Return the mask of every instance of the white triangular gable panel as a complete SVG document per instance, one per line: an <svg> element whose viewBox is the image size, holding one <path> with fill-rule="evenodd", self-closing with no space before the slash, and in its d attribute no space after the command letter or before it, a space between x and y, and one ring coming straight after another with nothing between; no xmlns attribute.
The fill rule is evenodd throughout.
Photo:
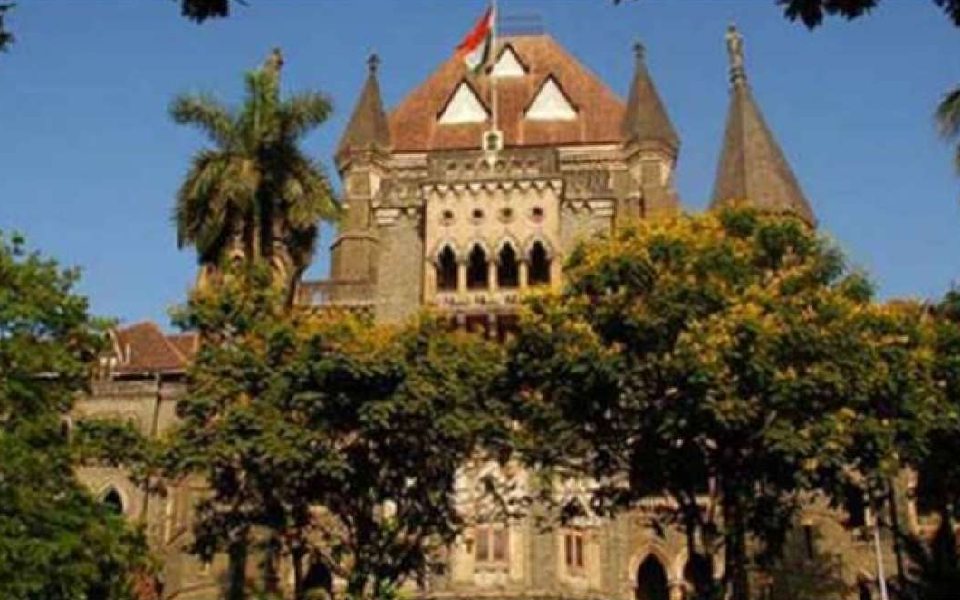
<svg viewBox="0 0 960 600"><path fill-rule="evenodd" d="M465 82L461 82L438 120L439 124L452 124L481 123L487 121L487 112L484 107L471 88Z"/></svg>
<svg viewBox="0 0 960 600"><path fill-rule="evenodd" d="M494 77L519 77L525 75L525 70L522 64L512 48L508 46L504 50L492 69L491 74Z"/></svg>
<svg viewBox="0 0 960 600"><path fill-rule="evenodd" d="M540 121L564 121L576 119L577 114L554 80L552 78L547 80L526 112L526 119Z"/></svg>

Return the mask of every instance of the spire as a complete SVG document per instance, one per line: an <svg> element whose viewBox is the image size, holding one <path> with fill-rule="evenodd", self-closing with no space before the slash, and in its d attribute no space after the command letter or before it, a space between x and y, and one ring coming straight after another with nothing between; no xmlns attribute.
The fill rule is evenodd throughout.
<svg viewBox="0 0 960 600"><path fill-rule="evenodd" d="M368 76L344 134L341 139L337 148L336 157L339 162L352 152L377 149L387 149L390 145L390 133L386 114L383 108L377 76L380 59L376 54L371 54L368 60Z"/></svg>
<svg viewBox="0 0 960 600"><path fill-rule="evenodd" d="M645 59L645 47L638 41L634 46L636 61L635 71L621 128L625 141L641 141L653 140L665 143L675 154L679 146L679 138L670 120L646 66Z"/></svg>
<svg viewBox="0 0 960 600"><path fill-rule="evenodd" d="M816 219L804 194L777 141L765 122L748 84L744 66L743 37L731 23L725 36L730 64L731 100L710 208L716 208L732 202L745 202L761 210L778 213L793 213L812 225L816 225Z"/></svg>

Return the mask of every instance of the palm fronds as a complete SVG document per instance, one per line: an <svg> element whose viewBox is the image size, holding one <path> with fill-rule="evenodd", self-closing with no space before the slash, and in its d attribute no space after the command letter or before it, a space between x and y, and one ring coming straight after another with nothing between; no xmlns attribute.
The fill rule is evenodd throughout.
<svg viewBox="0 0 960 600"><path fill-rule="evenodd" d="M213 146L197 153L178 192L174 214L179 246L195 246L200 264L215 265L221 263L229 249L239 244L249 260L262 255L269 260L275 252L281 263L289 260L296 277L305 270L312 256L321 221L334 221L341 212L324 168L308 157L299 146L300 139L327 120L332 109L329 100L319 92L304 92L281 101L279 52L275 52L264 67L245 74L245 101L239 109L231 110L208 95L181 95L170 104L170 115L175 122L196 127L207 135Z"/></svg>
<svg viewBox="0 0 960 600"><path fill-rule="evenodd" d="M955 166L960 172L960 87L957 87L946 94L938 106L936 110L935 116L939 132L944 139L956 142Z"/></svg>

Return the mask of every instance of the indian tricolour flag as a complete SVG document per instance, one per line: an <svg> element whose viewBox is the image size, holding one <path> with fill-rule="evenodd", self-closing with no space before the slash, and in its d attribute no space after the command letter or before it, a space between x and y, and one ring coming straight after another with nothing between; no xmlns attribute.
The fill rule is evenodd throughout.
<svg viewBox="0 0 960 600"><path fill-rule="evenodd" d="M467 67L472 71L477 71L485 64L489 55L492 43L495 14L494 8L490 6L485 13L457 47L457 55L463 59Z"/></svg>

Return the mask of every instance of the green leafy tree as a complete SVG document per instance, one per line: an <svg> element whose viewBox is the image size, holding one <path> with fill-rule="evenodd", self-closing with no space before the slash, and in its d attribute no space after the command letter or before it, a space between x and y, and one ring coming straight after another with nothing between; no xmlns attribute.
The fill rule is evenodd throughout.
<svg viewBox="0 0 960 600"><path fill-rule="evenodd" d="M602 511L626 507L646 495L665 494L677 502L676 518L688 534L691 552L711 556L720 542L726 562L723 585L736 600L749 598L749 570L754 559L761 564L778 553L804 493L847 481L855 448L876 445L871 465L884 474L894 472L892 422L876 414L880 407L893 413L902 410L896 394L883 391L889 386L888 344L901 342L885 330L891 317L870 303L870 287L860 275L847 271L839 251L797 219L762 215L749 210L736 210L649 224L585 244L573 253L567 266L567 285L562 294L537 298L530 305L508 362L519 417L529 437L523 451L534 465L601 481L595 502ZM911 385L913 375L908 372L901 390Z"/></svg>
<svg viewBox="0 0 960 600"><path fill-rule="evenodd" d="M931 324L931 347L934 364L934 379L943 398L942 410L937 414L937 419L926 430L921 451L908 454L907 462L917 475L917 505L936 514L939 521L934 535L928 539L923 536L897 530L897 540L905 551L907 562L905 579L897 583L908 600L944 600L953 596L960 582L960 561L958 557L955 526L960 504L960 469L955 458L960 450L960 349L960 293L951 290L941 302L930 308Z"/></svg>
<svg viewBox="0 0 960 600"><path fill-rule="evenodd" d="M175 215L179 244L195 246L201 266L209 273L227 260L241 257L252 262L263 260L270 264L278 282L287 291L290 301L296 283L312 258L320 220L333 220L340 210L322 167L306 155L299 146L300 140L327 119L331 110L329 101L317 92L304 92L282 100L280 94L280 77L283 59L276 49L260 69L246 73L246 99L240 109L232 109L205 95L185 95L177 97L169 108L174 122L195 126L205 134L214 147L202 150L194 157L189 171L178 192Z"/></svg>
<svg viewBox="0 0 960 600"><path fill-rule="evenodd" d="M122 518L94 499L74 477L70 446L61 426L76 394L85 388L101 346L103 323L89 317L86 299L73 292L79 273L62 269L54 262L27 250L21 238L0 236L0 597L12 600L130 599L134 573L146 567L143 536L127 528Z"/></svg>
<svg viewBox="0 0 960 600"><path fill-rule="evenodd" d="M265 281L263 271L225 280L224 285L195 292L181 320L206 339L191 370L189 394L177 407L182 423L174 436L167 460L173 475L196 474L209 481L211 494L198 508L195 550L205 557L226 549L233 560L231 597L241 597L245 549L255 547L264 558L261 585L269 593L276 593L277 561L290 560L297 599L305 597L308 564L345 579L351 598L383 598L392 595L405 580L428 573L438 552L463 526L454 506L454 479L458 468L478 451L495 445L505 437L504 411L488 392L502 365L499 349L476 337L450 333L431 319L409 327L385 328L348 315L315 314L286 310Z"/></svg>

